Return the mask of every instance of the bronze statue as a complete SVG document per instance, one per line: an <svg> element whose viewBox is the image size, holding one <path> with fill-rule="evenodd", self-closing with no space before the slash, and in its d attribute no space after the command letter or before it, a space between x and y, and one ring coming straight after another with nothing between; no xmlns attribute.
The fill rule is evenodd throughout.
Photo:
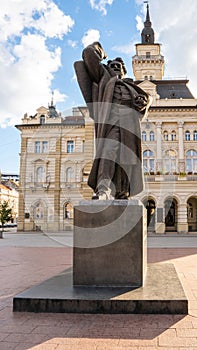
<svg viewBox="0 0 197 350"><path fill-rule="evenodd" d="M95 126L96 148L96 153L95 157L88 181L88 185L94 190L95 194L92 199L111 199L112 195L116 199L128 199L129 197L137 194L143 190L143 184L141 160L141 140L140 121L148 108L150 100L148 94L135 84L131 78L124 78L126 70L123 60L119 57L113 60L108 61L107 65L100 62L107 57L104 50L99 42L94 42L83 50L82 57L84 61L77 61L74 65L78 82L85 100L89 109L90 115L94 120Z"/></svg>

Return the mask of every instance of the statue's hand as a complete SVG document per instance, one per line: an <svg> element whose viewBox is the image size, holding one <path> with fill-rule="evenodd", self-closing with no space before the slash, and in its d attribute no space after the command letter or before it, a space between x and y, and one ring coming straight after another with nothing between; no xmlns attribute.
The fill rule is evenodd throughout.
<svg viewBox="0 0 197 350"><path fill-rule="evenodd" d="M102 61L102 60L107 58L107 56L102 46L99 42L95 42L91 45L89 46L91 46L95 49L94 50L99 57L100 60Z"/></svg>

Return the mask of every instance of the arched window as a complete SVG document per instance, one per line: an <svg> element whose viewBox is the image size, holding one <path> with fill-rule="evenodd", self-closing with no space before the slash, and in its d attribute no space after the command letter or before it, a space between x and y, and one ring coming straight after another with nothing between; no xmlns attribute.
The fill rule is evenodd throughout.
<svg viewBox="0 0 197 350"><path fill-rule="evenodd" d="M176 172L176 154L174 150L169 150L165 152L164 161L163 168L164 166L164 172L167 173L172 174Z"/></svg>
<svg viewBox="0 0 197 350"><path fill-rule="evenodd" d="M41 202L39 202L35 205L34 210L34 219L43 219L44 217L44 208Z"/></svg>
<svg viewBox="0 0 197 350"><path fill-rule="evenodd" d="M144 173L148 172L148 173L156 171L155 170L155 161L154 152L151 151L151 150L147 150L143 152L143 169Z"/></svg>
<svg viewBox="0 0 197 350"><path fill-rule="evenodd" d="M175 141L176 139L176 133L177 132L173 131L171 133L171 141Z"/></svg>
<svg viewBox="0 0 197 350"><path fill-rule="evenodd" d="M190 141L190 131L187 130L185 133L185 141Z"/></svg>
<svg viewBox="0 0 197 350"><path fill-rule="evenodd" d="M74 169L71 167L70 167L66 169L66 182L73 182L74 180Z"/></svg>
<svg viewBox="0 0 197 350"><path fill-rule="evenodd" d="M166 131L164 131L163 136L164 141L168 141L168 132Z"/></svg>
<svg viewBox="0 0 197 350"><path fill-rule="evenodd" d="M195 150L189 150L188 152L187 150L186 157L186 172L189 173L195 173L193 172L197 173L197 151Z"/></svg>
<svg viewBox="0 0 197 350"><path fill-rule="evenodd" d="M146 141L147 138L146 133L144 130L142 133L142 141Z"/></svg>
<svg viewBox="0 0 197 350"><path fill-rule="evenodd" d="M44 182L44 178L45 172L44 168L41 166L37 168L36 171L36 182Z"/></svg>
<svg viewBox="0 0 197 350"><path fill-rule="evenodd" d="M150 131L150 141L154 141L155 140L155 136L153 131Z"/></svg>
<svg viewBox="0 0 197 350"><path fill-rule="evenodd" d="M196 129L193 133L193 140L196 141L197 141L197 131Z"/></svg>
<svg viewBox="0 0 197 350"><path fill-rule="evenodd" d="M73 207L72 203L68 202L67 202L64 207L64 218L67 219L73 219Z"/></svg>

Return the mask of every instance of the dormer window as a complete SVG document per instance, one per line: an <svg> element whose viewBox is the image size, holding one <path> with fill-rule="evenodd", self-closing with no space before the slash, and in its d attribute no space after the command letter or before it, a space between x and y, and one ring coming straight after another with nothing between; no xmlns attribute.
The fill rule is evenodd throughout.
<svg viewBox="0 0 197 350"><path fill-rule="evenodd" d="M41 115L40 118L40 124L45 124L45 115Z"/></svg>

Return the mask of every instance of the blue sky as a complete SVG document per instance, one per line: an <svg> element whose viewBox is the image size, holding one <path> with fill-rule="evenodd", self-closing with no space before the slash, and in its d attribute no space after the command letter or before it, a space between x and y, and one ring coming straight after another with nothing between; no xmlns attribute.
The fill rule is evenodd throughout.
<svg viewBox="0 0 197 350"><path fill-rule="evenodd" d="M64 115L68 114L72 107L84 104L74 73L73 66L74 61L80 59L83 47L96 40L100 40L109 58L120 56L124 59L129 76L133 77L131 61L135 51L135 44L141 41L140 35L145 17L146 5L140 0L18 0L1 0L0 13L0 62L1 79L0 100L0 170L5 173L13 172L19 174L20 133L13 125L21 123L21 119L26 112L32 116L41 105L47 106L51 99L51 92L54 91L54 100L58 110ZM193 94L197 97L197 45L196 41L197 31L196 21L197 15L197 1L189 0L149 0L151 19L156 36L156 41L162 44L162 52L166 60L165 77L188 77L190 81L190 87Z"/></svg>

